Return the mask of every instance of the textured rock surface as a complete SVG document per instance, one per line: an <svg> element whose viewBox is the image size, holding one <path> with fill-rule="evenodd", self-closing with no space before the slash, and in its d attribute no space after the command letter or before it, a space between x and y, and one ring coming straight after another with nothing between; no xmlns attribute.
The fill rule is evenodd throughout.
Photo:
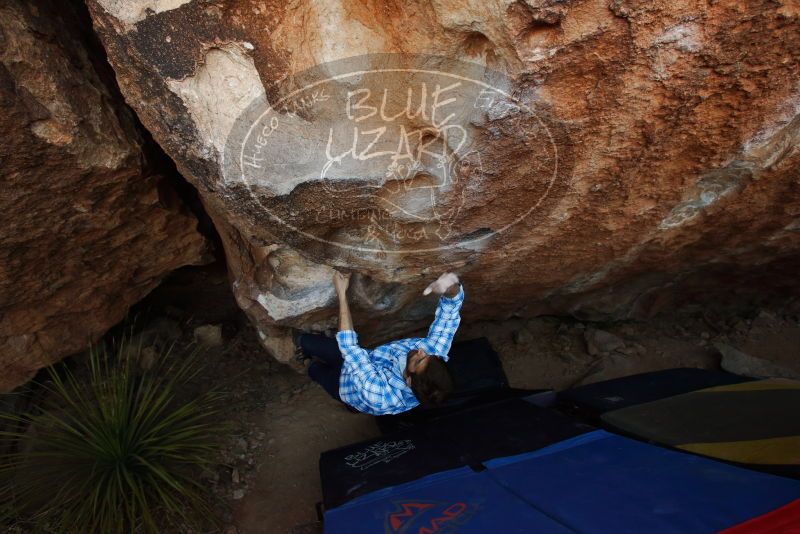
<svg viewBox="0 0 800 534"><path fill-rule="evenodd" d="M689 296L725 291L753 273L762 273L769 287L792 281L800 250L799 117L800 6L793 0L658 1L605 0L456 2L435 0L389 3L337 1L145 1L87 0L95 24L127 100L188 179L196 185L224 240L236 299L260 328L267 347L280 358L289 352L283 326L324 327L335 319L328 279L332 266L352 270L357 324L370 340L423 325L433 302L415 300L430 278L443 266L459 270L469 289L468 319L558 312L596 318L650 314ZM468 125L481 158L481 176L459 169L461 181L442 196L444 207L455 206L454 192L462 195L443 242L453 246L415 253L411 238L366 234L364 219L354 216L335 219L318 213L330 206L381 214L376 200L354 195L331 205L330 182L290 173L255 191L225 177L222 160L229 131L254 98L278 102L292 90L295 74L315 65L365 53L436 54L488 66L508 77L507 91L534 108L558 153L557 183L531 216L500 233L511 212L534 202L553 155L529 146L532 139L540 146L533 122L514 124L510 114L491 109ZM354 170L350 177L378 187L376 196L406 211L390 223L413 233L428 230L412 220L423 211L414 196L393 192L382 178ZM302 136L278 158L303 160L312 136ZM328 126L311 108L297 112L308 133ZM369 242L385 253L342 247ZM485 234L492 238L469 242L470 236ZM258 207L281 215L281 224Z"/></svg>
<svg viewBox="0 0 800 534"><path fill-rule="evenodd" d="M3 221L0 233L0 392L29 380L37 369L84 348L122 318L130 305L149 292L166 273L180 266L200 262L206 242L196 231L197 219L183 208L169 185L146 168L141 139L132 116L103 81L101 58L90 58L85 37L92 34L90 24L67 6L44 0L31 2L11 0L0 5L0 129L3 141L0 147L0 173L3 185L0 202Z"/></svg>
<svg viewBox="0 0 800 534"><path fill-rule="evenodd" d="M746 376L774 378L787 378L797 380L800 376L797 372L768 360L750 355L726 344L722 343L716 343L715 346L722 356L720 367L729 372Z"/></svg>

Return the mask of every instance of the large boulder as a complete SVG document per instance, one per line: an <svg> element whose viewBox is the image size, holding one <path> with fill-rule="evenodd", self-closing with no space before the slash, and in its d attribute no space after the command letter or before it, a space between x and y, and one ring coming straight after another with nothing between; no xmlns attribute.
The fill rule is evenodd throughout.
<svg viewBox="0 0 800 534"><path fill-rule="evenodd" d="M142 150L143 140L133 117L114 88L113 74L103 63L102 48L93 40L88 13L73 10L71 2L10 0L0 4L0 172L3 183L0 204L3 219L0 246L0 391L6 391L30 379L36 370L85 347L122 319L130 306L150 291L164 275L179 266L201 262L206 245L203 237L196 231L197 219L185 209L165 178L150 171Z"/></svg>
<svg viewBox="0 0 800 534"><path fill-rule="evenodd" d="M799 108L800 11L792 1L648 2L617 0L454 2L430 0L383 4L331 0L288 2L169 0L86 0L127 102L195 186L223 238L235 297L259 329L265 344L280 359L291 353L286 327L323 328L336 322L330 276L334 268L352 271L356 324L368 342L423 326L434 302L417 298L423 287L443 268L458 270L468 287L467 318L569 312L589 318L610 318L653 313L689 295L701 295L714 280L719 295L754 272L790 273L767 277L767 284L796 283L791 274L800 265Z"/></svg>

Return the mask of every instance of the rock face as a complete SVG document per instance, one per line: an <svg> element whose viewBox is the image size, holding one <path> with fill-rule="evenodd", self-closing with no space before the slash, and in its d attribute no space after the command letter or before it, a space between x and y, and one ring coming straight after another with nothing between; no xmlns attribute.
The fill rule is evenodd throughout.
<svg viewBox="0 0 800 534"><path fill-rule="evenodd" d="M770 287L793 281L800 249L800 92L800 9L795 1L644 2L620 0L453 2L434 0L375 4L345 0L315 1L87 0L91 14L126 99L200 194L223 239L236 298L260 330L265 344L279 359L290 354L286 327L324 328L336 321L329 278L334 267L354 272L352 290L357 325L367 343L426 324L434 299L419 300L419 292L443 268L458 270L467 286L466 319L567 312L590 319L652 314L685 298L724 293L755 272L764 274Z"/></svg>
<svg viewBox="0 0 800 534"><path fill-rule="evenodd" d="M747 376L771 378L785 378L797 380L800 376L792 370L770 361L757 357L752 356L735 348L723 343L716 343L715 346L722 356L721 365L722 369L732 373Z"/></svg>
<svg viewBox="0 0 800 534"><path fill-rule="evenodd" d="M148 169L134 117L104 81L101 64L90 56L86 36L92 36L90 22L61 3L38 0L33 2L10 0L0 5L0 129L3 141L0 147L0 175L3 181L0 204L3 215L0 248L0 391L5 391L30 379L37 369L85 348L124 316L128 307L150 291L166 273L180 266L200 262L206 246L204 238L195 230L197 219L183 208L168 183Z"/></svg>

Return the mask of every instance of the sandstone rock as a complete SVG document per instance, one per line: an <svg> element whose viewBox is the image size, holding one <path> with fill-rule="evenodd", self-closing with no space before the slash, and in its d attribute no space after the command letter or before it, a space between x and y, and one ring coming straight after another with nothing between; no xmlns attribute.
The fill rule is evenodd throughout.
<svg viewBox="0 0 800 534"><path fill-rule="evenodd" d="M194 331L194 338L197 343L205 347L219 347L223 345L222 329L220 325L201 325L203 326L196 327Z"/></svg>
<svg viewBox="0 0 800 534"><path fill-rule="evenodd" d="M530 331L523 326L520 327L520 328L512 332L512 339L515 344L520 345L525 345L531 343L533 340L533 336Z"/></svg>
<svg viewBox="0 0 800 534"><path fill-rule="evenodd" d="M620 351L625 348L625 342L617 336L607 331L590 328L584 331L584 337L588 353L593 356L610 353L616 351Z"/></svg>
<svg viewBox="0 0 800 534"><path fill-rule="evenodd" d="M774 362L750 355L726 344L717 342L713 344L722 355L721 367L725 370L729 372L746 376L778 378L800 379L800 373L791 369L786 368Z"/></svg>
<svg viewBox="0 0 800 534"><path fill-rule="evenodd" d="M90 21L69 2L9 0L0 6L0 157L2 230L0 234L0 392L29 380L38 369L83 349L124 317L129 307L157 285L164 275L179 266L200 263L206 246L202 236L196 231L197 219L183 207L165 177L155 173L143 149L144 142L132 115L116 91L110 69L103 65L101 49L86 40L91 34Z"/></svg>
<svg viewBox="0 0 800 534"><path fill-rule="evenodd" d="M647 354L647 350L644 346L639 343L626 343L624 347L617 351L627 356L642 357Z"/></svg>
<svg viewBox="0 0 800 534"><path fill-rule="evenodd" d="M444 268L458 271L468 290L465 320L558 313L598 319L648 315L691 298L794 285L800 242L800 190L796 187L800 122L796 81L800 56L800 14L789 2L725 0L708 5L682 0L671 2L447 2L414 0L397 9L350 2L255 3L239 0L224 3L88 0L90 11L125 96L150 131L198 190L223 239L235 296L277 357L290 357L287 328L335 322L335 306L327 279L333 267L354 272L351 290L356 324L366 344L426 325L435 300L419 300L419 292ZM467 152L431 113L432 92L425 113L392 115L412 87L415 106L422 87L414 78L394 75L411 69L421 77L451 69L463 83L449 94L458 96L452 122L470 143ZM358 150L325 153L325 146L348 147L354 132L378 132L381 125L396 131L420 131L403 159L367 159L370 139L357 140ZM361 91L379 67L394 68L387 80L390 113L378 115L374 99L346 107L341 94ZM230 140L239 136L264 148L269 157L232 150ZM276 107L243 130L241 118L269 103ZM317 91L305 90L304 82L343 75ZM359 79L344 71L354 64L368 66ZM267 170L250 181L252 168Z"/></svg>
<svg viewBox="0 0 800 534"><path fill-rule="evenodd" d="M751 327L751 331L757 331L774 329L778 327L782 326L782 321L774 314L765 310L761 310L753 320Z"/></svg>

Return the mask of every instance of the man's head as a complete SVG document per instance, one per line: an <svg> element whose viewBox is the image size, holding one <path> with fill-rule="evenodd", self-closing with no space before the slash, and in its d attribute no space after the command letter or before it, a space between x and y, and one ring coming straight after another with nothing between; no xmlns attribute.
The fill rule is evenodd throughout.
<svg viewBox="0 0 800 534"><path fill-rule="evenodd" d="M407 383L416 397L422 405L439 405L453 392L453 382L445 362L440 358L429 355L421 349L415 349L408 352L406 368L404 374Z"/></svg>

